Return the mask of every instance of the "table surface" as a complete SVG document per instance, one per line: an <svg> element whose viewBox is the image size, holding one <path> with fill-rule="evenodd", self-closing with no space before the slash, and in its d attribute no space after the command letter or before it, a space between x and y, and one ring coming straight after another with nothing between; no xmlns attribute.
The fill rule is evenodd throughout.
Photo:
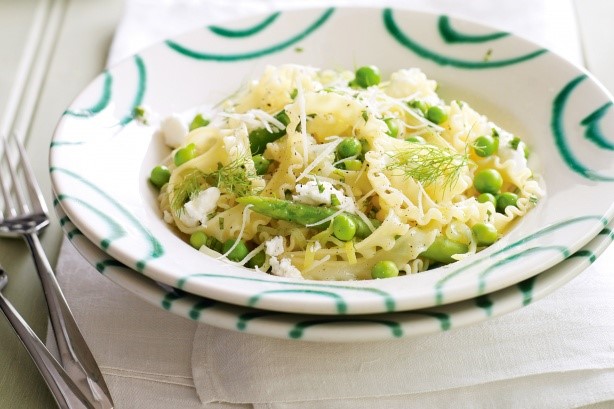
<svg viewBox="0 0 614 409"><path fill-rule="evenodd" d="M27 90L28 98L35 102L30 120L22 130L25 134L27 149L33 161L33 168L51 205L51 191L48 170L48 147L55 124L68 104L104 67L107 52L122 12L123 0L1 0L0 5L0 26L3 34L0 38L0 48L3 52L3 61L0 65L0 121L5 121L3 114L9 106L8 98L19 75L24 69L22 56L33 34L43 33L32 64L34 76L37 69L41 69L41 85ZM53 406L53 401L36 369L5 319L0 317L0 408L40 408ZM606 42L614 38L614 26L611 22L614 15L614 2L610 0L574 0L585 65L610 91L614 92L614 53L604 51L612 49ZM47 314L40 314L46 308L34 267L23 241L0 238L0 263L9 272L10 283L4 292L41 337L46 336ZM56 261L62 236L61 230L52 211L51 226L43 233L42 242L53 265ZM22 101L19 110L28 110ZM0 128L7 125L0 123Z"/></svg>

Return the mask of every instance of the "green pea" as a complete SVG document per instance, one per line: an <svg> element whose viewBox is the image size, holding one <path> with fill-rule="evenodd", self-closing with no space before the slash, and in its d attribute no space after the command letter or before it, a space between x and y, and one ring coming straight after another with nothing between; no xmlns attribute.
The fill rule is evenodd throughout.
<svg viewBox="0 0 614 409"><path fill-rule="evenodd" d="M237 262L242 260L246 257L249 252L249 250L247 246L243 240L239 240L239 242L235 248L227 255L227 258L232 261L236 261ZM234 244L236 240L230 239L223 243L222 253L224 254L227 253Z"/></svg>
<svg viewBox="0 0 614 409"><path fill-rule="evenodd" d="M153 168L150 175L150 180L153 185L160 188L170 180L171 172L165 165L160 165Z"/></svg>
<svg viewBox="0 0 614 409"><path fill-rule="evenodd" d="M428 104L423 101L419 100L414 100L408 103L410 107L415 109L419 111L419 113L425 116L429 108Z"/></svg>
<svg viewBox="0 0 614 409"><path fill-rule="evenodd" d="M482 193L477 197L477 201L480 203L484 203L489 202L493 204L493 207L496 206L496 198L493 194L489 193Z"/></svg>
<svg viewBox="0 0 614 409"><path fill-rule="evenodd" d="M379 84L381 80L381 75L379 70L377 67L370 65L372 66L364 66L357 69L355 75L355 83L359 86L363 88L367 88L371 86Z"/></svg>
<svg viewBox="0 0 614 409"><path fill-rule="evenodd" d="M423 137L419 136L413 136L405 139L407 142L421 144L421 145L426 144L426 140Z"/></svg>
<svg viewBox="0 0 614 409"><path fill-rule="evenodd" d="M473 234L477 241L478 245L484 246L493 244L498 238L498 233L494 225L490 223L476 223L471 229Z"/></svg>
<svg viewBox="0 0 614 409"><path fill-rule="evenodd" d="M177 167L187 162L192 159L196 156L196 148L195 144L191 143L176 151L174 158L174 162Z"/></svg>
<svg viewBox="0 0 614 409"><path fill-rule="evenodd" d="M375 279L379 279L395 277L399 275L399 270L395 263L391 261L378 261L372 268L371 273L371 277Z"/></svg>
<svg viewBox="0 0 614 409"><path fill-rule="evenodd" d="M290 119L284 109L277 114L275 116L276 119L286 126L290 123Z"/></svg>
<svg viewBox="0 0 614 409"><path fill-rule="evenodd" d="M388 128L388 130L387 134L392 137L395 138L397 137L399 132L398 121L394 118L385 118L384 121L386 124Z"/></svg>
<svg viewBox="0 0 614 409"><path fill-rule="evenodd" d="M265 264L266 257L265 252L261 251L260 251L253 257L247 262L247 266L251 268L260 267Z"/></svg>
<svg viewBox="0 0 614 409"><path fill-rule="evenodd" d="M340 240L347 241L351 240L355 236L357 228L356 224L351 218L344 214L340 214L334 218L332 223L333 231L334 236Z"/></svg>
<svg viewBox="0 0 614 409"><path fill-rule="evenodd" d="M362 169L362 165L363 165L361 161L356 159L348 159L350 160L345 160L343 163L345 170L352 171L358 171Z"/></svg>
<svg viewBox="0 0 614 409"><path fill-rule="evenodd" d="M437 236L432 244L423 252L420 255L426 258L442 263L450 263L456 261L452 256L456 254L465 254L468 250L468 246L465 244L453 241L443 236Z"/></svg>
<svg viewBox="0 0 614 409"><path fill-rule="evenodd" d="M510 192L504 192L497 196L496 201L496 211L500 213L504 213L506 208L509 206L517 206L518 195L514 193Z"/></svg>
<svg viewBox="0 0 614 409"><path fill-rule="evenodd" d="M223 243L222 243L214 237L209 237L206 244L207 247L219 253L223 253Z"/></svg>
<svg viewBox="0 0 614 409"><path fill-rule="evenodd" d="M189 126L189 130L191 131L195 129L209 125L210 121L202 116L202 114L198 113L193 119Z"/></svg>
<svg viewBox="0 0 614 409"><path fill-rule="evenodd" d="M261 155L256 155L252 157L256 171L257 175L262 175L266 174L271 163L271 161L265 158Z"/></svg>
<svg viewBox="0 0 614 409"><path fill-rule="evenodd" d="M503 179L500 173L495 169L484 169L476 174L474 180L474 186L478 192L482 193L486 193L497 194L501 188L503 183Z"/></svg>
<svg viewBox="0 0 614 409"><path fill-rule="evenodd" d="M338 144L336 149L337 155L340 159L342 159L358 155L362 152L362 144L357 138L351 137L346 138Z"/></svg>
<svg viewBox="0 0 614 409"><path fill-rule="evenodd" d="M189 239L190 244L196 249L200 249L203 246L207 246L207 245L209 241L209 237L202 231L199 231L192 233Z"/></svg>
<svg viewBox="0 0 614 409"><path fill-rule="evenodd" d="M427 110L426 114L426 118L430 121L436 124L440 124L446 121L448 117L447 113L446 113L442 107L438 106L432 106Z"/></svg>
<svg viewBox="0 0 614 409"><path fill-rule="evenodd" d="M496 140L491 136L483 135L475 139L473 146L473 148L476 154L481 157L486 157L490 156L496 152L498 147L498 140Z"/></svg>

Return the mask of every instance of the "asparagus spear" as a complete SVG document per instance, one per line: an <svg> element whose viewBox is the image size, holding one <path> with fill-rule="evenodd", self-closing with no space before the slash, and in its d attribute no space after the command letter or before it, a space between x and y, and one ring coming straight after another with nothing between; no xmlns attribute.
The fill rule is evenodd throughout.
<svg viewBox="0 0 614 409"><path fill-rule="evenodd" d="M283 220L293 222L304 226L317 223L324 219L333 215L337 210L333 208L308 205L291 201L269 197L249 196L237 198L238 202L245 205L253 205L250 209L256 212L275 219ZM365 238L371 234L371 230L367 224L359 217L350 213L343 213L347 216L357 225L356 237L361 238ZM314 228L323 230L329 227L330 221L312 226ZM380 226L380 221L371 219L372 223L376 227Z"/></svg>

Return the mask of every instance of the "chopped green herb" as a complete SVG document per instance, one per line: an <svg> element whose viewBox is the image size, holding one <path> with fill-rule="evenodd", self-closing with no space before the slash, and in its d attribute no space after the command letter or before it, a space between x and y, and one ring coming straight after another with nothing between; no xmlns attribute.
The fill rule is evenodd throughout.
<svg viewBox="0 0 614 409"><path fill-rule="evenodd" d="M493 49L491 48L489 48L486 52L483 58L484 61L489 61L491 58L493 53Z"/></svg>
<svg viewBox="0 0 614 409"><path fill-rule="evenodd" d="M148 123L147 118L147 113L146 109L142 106L137 106L133 108L133 118L137 120L139 122L143 124L147 124Z"/></svg>
<svg viewBox="0 0 614 409"><path fill-rule="evenodd" d="M209 125L210 121L202 116L202 114L198 113L193 119L189 126L189 130L191 131L195 129Z"/></svg>
<svg viewBox="0 0 614 409"><path fill-rule="evenodd" d="M363 110L362 113L362 117L365 122L367 122L369 118L368 115L367 111L365 110Z"/></svg>
<svg viewBox="0 0 614 409"><path fill-rule="evenodd" d="M509 143L510 148L514 150L518 149L519 144L521 141L519 137L514 136L512 140Z"/></svg>

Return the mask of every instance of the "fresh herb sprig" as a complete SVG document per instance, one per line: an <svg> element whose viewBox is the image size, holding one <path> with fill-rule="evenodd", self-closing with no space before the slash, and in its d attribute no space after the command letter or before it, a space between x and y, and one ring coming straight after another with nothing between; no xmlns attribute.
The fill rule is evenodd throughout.
<svg viewBox="0 0 614 409"><path fill-rule="evenodd" d="M463 170L468 164L468 155L456 152L430 144L420 144L408 143L407 146L389 155L392 161L385 168L391 171L398 172L407 178L413 179L425 187L439 181L444 190L453 188L457 182Z"/></svg>
<svg viewBox="0 0 614 409"><path fill-rule="evenodd" d="M199 169L192 169L185 174L180 182L176 183L172 188L173 192L171 203L171 208L176 212L181 210L184 204L201 191L209 187L218 187L222 193L232 194L238 197L249 196L254 195L258 193L254 187L253 180L258 177L255 171L248 170L246 166L247 158L241 157L225 165L218 163L218 167L215 171L207 173Z"/></svg>

